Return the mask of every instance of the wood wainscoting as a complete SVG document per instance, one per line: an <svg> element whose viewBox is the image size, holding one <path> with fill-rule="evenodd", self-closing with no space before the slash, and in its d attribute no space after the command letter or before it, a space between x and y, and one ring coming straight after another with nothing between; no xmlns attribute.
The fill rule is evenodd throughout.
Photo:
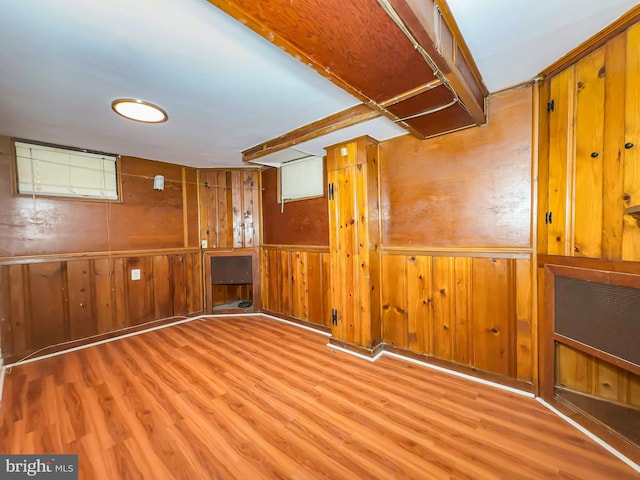
<svg viewBox="0 0 640 480"><path fill-rule="evenodd" d="M516 380L520 387L531 391L537 377L535 332L536 328L532 290L534 283L531 252L511 250L490 252L408 250L385 248L382 257L382 308L384 341L388 348L403 350L478 370Z"/></svg>
<svg viewBox="0 0 640 480"><path fill-rule="evenodd" d="M197 314L202 311L202 271L199 249L166 250L72 255L19 257L0 260L0 305L1 349L6 364L61 343L84 339L165 318ZM132 280L132 269L140 269L140 280Z"/></svg>
<svg viewBox="0 0 640 480"><path fill-rule="evenodd" d="M307 246L263 245L261 254L262 288L262 310L279 316L330 328L331 323L330 314L330 279L329 246Z"/></svg>

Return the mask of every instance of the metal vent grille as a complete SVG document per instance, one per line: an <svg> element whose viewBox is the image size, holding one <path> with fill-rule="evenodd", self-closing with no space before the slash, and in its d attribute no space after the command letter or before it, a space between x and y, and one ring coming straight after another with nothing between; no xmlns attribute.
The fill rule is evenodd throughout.
<svg viewBox="0 0 640 480"><path fill-rule="evenodd" d="M640 289L587 281L557 276L555 280L555 329L557 333L640 366Z"/></svg>

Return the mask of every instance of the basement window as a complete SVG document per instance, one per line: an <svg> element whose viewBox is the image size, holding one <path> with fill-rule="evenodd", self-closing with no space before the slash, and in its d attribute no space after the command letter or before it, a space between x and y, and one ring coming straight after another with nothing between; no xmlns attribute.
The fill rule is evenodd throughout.
<svg viewBox="0 0 640 480"><path fill-rule="evenodd" d="M17 190L19 194L28 195L65 197L72 198L118 200L117 175L117 156L108 154L87 152L83 150L16 141L15 145L17 180Z"/></svg>
<svg viewBox="0 0 640 480"><path fill-rule="evenodd" d="M285 163L279 169L279 202L285 203L291 201L321 197L324 195L324 165L323 158L318 156L313 156Z"/></svg>

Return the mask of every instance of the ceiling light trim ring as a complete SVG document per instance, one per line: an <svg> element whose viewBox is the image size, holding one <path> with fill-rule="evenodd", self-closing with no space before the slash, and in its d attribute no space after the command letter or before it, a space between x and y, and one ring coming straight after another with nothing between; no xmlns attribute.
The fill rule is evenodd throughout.
<svg viewBox="0 0 640 480"><path fill-rule="evenodd" d="M111 107L114 112L126 119L142 123L149 123L154 124L163 123L168 120L168 114L164 109L153 103L138 99L132 98L119 98L112 101ZM133 107L133 111L126 111L128 109L120 110L118 108L124 106Z"/></svg>

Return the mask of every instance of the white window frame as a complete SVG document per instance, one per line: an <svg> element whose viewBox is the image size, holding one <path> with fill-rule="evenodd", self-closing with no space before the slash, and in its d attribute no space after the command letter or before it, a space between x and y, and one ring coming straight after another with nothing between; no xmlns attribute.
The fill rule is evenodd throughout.
<svg viewBox="0 0 640 480"><path fill-rule="evenodd" d="M26 196L42 196L69 199L113 201L120 201L119 164L117 155L96 152L55 145L50 145L24 140L14 140L15 164L15 187L17 195Z"/></svg>

